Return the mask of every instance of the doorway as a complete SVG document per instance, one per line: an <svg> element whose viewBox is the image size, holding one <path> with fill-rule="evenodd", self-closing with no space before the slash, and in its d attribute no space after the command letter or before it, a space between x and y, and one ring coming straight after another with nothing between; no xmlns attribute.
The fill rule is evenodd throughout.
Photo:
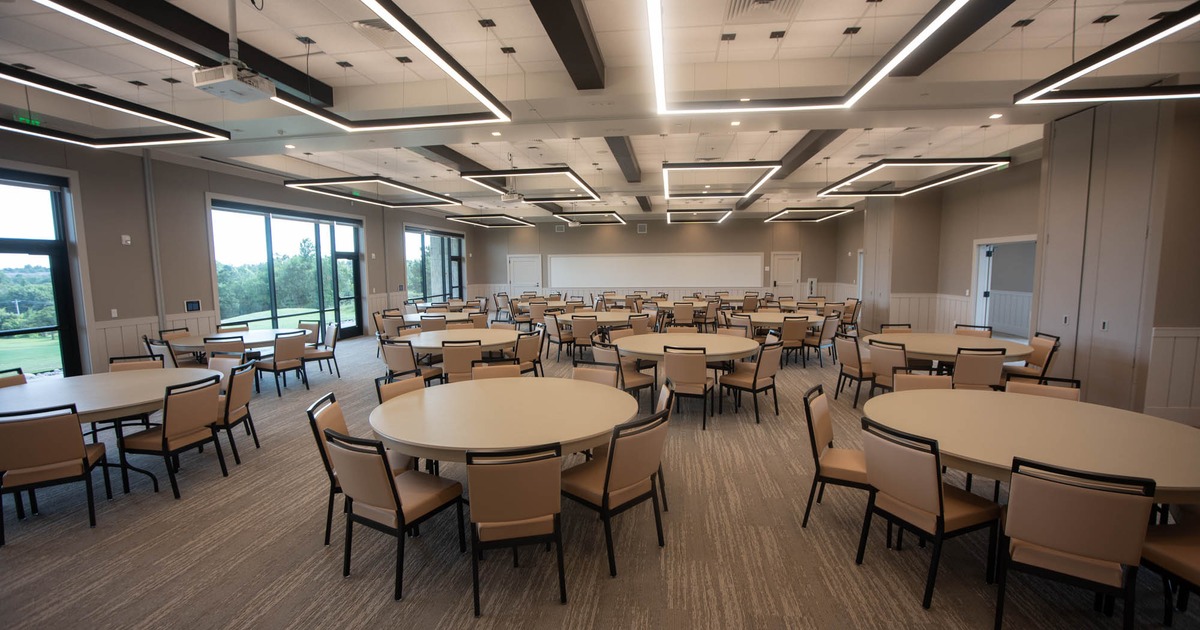
<svg viewBox="0 0 1200 630"><path fill-rule="evenodd" d="M525 291L538 291L542 283L542 274L541 255L509 255L507 258L509 290L514 297Z"/></svg>
<svg viewBox="0 0 1200 630"><path fill-rule="evenodd" d="M975 301L974 324L991 326L995 337L1026 341L1030 334L1036 241L1030 237L1017 240L996 240L992 242L976 242L976 272L974 281Z"/></svg>
<svg viewBox="0 0 1200 630"><path fill-rule="evenodd" d="M865 256L864 251L860 249L857 253L856 295L857 299L861 302L863 297L863 285L865 261Z"/></svg>
<svg viewBox="0 0 1200 630"><path fill-rule="evenodd" d="M772 292L778 296L798 298L805 297L799 292L803 285L801 274L801 252L773 252L771 256L771 268Z"/></svg>

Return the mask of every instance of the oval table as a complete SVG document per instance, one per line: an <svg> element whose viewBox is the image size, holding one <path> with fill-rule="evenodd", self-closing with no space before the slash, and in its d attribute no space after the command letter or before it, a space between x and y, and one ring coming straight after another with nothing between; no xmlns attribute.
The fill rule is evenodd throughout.
<svg viewBox="0 0 1200 630"><path fill-rule="evenodd" d="M864 337L864 344L873 339L886 342L904 344L908 359L923 359L953 362L956 358L958 348L982 349L987 348L1004 348L1008 360L1022 359L1032 354L1035 350L1029 345L998 339L963 335L932 333L882 333Z"/></svg>
<svg viewBox="0 0 1200 630"><path fill-rule="evenodd" d="M759 344L752 339L737 336L702 333L663 333L637 335L621 338L616 343L620 354L648 360L661 361L665 352L665 346L684 347L704 347L708 361L729 361L750 356L758 352Z"/></svg>
<svg viewBox="0 0 1200 630"><path fill-rule="evenodd" d="M572 379L523 377L466 381L421 389L401 395L377 407L370 413L369 421L376 435L393 449L409 455L443 461L464 462L466 451L519 448L559 442L565 454L607 444L614 426L634 419L638 409L637 401L629 394L610 386Z"/></svg>
<svg viewBox="0 0 1200 630"><path fill-rule="evenodd" d="M460 311L459 312L427 313L412 313L403 315L403 319L406 324L420 324L422 317L444 317L447 322L461 322L470 321L470 316L472 313ZM385 321L389 319L396 320L401 318L384 316Z"/></svg>
<svg viewBox="0 0 1200 630"><path fill-rule="evenodd" d="M311 332L304 329L294 328L285 328L271 329L253 329L246 331L236 331L217 333L206 335L195 335L171 339L170 343L173 350L180 352L201 352L205 350L204 339L209 338L226 338L241 337L247 348L273 346L277 334L290 333L301 331L307 333Z"/></svg>
<svg viewBox="0 0 1200 630"><path fill-rule="evenodd" d="M558 314L556 318L561 323L571 323L576 316L595 317L598 326L611 326L627 324L631 316L639 314L631 311L602 311L598 312L584 311L577 311L573 313Z"/></svg>
<svg viewBox="0 0 1200 630"><path fill-rule="evenodd" d="M1125 410L1086 403L1014 393L961 390L916 390L875 396L865 404L864 413L873 420L899 430L938 440L943 462L953 468L999 480L1008 480L1014 456L1073 469L1155 479L1157 500L1166 503L1200 503L1200 430L1180 423Z"/></svg>
<svg viewBox="0 0 1200 630"><path fill-rule="evenodd" d="M784 322L785 318L794 317L808 317L808 323L810 327L822 328L825 319L815 311L809 310L802 310L794 312L758 312L746 313L736 312L731 315L749 316L752 324L757 327L780 327Z"/></svg>
<svg viewBox="0 0 1200 630"><path fill-rule="evenodd" d="M687 299L674 301L670 300L663 300L651 302L659 309L670 311L674 309L675 302L686 303L691 303L695 311L696 310L703 310L707 309L708 301L702 300Z"/></svg>
<svg viewBox="0 0 1200 630"><path fill-rule="evenodd" d="M403 338L410 342L414 350L425 353L440 350L444 341L480 341L482 350L510 349L514 346L518 338L518 334L515 330L493 329L482 329L471 328L424 332Z"/></svg>

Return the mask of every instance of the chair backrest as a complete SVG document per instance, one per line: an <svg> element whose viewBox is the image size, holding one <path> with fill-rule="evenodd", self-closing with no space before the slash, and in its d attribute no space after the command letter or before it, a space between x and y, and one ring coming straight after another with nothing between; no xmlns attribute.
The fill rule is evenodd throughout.
<svg viewBox="0 0 1200 630"><path fill-rule="evenodd" d="M768 335L768 341L760 347L756 362L755 385L757 386L760 379L773 379L781 366L783 350L783 346L782 342L770 342L771 335Z"/></svg>
<svg viewBox="0 0 1200 630"><path fill-rule="evenodd" d="M598 325L596 316L574 315L571 320L572 328L572 334L575 340L576 345L591 345L591 335L597 331Z"/></svg>
<svg viewBox="0 0 1200 630"><path fill-rule="evenodd" d="M475 328L480 329L488 329L488 315L485 311L468 315L469 319Z"/></svg>
<svg viewBox="0 0 1200 630"><path fill-rule="evenodd" d="M522 362L537 361L540 355L543 335L542 328L535 331L524 333L519 333L514 352L517 358Z"/></svg>
<svg viewBox="0 0 1200 630"><path fill-rule="evenodd" d="M344 415L334 393L330 392L320 398L307 408L306 413L315 439L318 445L322 461L331 481L336 481L332 461L329 456L329 451L325 434L326 429L331 429L337 433L346 434L348 430Z"/></svg>
<svg viewBox="0 0 1200 630"><path fill-rule="evenodd" d="M382 314L378 311L372 313L371 317L375 327L375 331L377 335L384 335L389 334L385 328Z"/></svg>
<svg viewBox="0 0 1200 630"><path fill-rule="evenodd" d="M305 338L305 342L311 344L315 344L320 342L320 330L321 324L320 320L299 320L296 327L305 330L307 334Z"/></svg>
<svg viewBox="0 0 1200 630"><path fill-rule="evenodd" d="M668 411L665 410L643 418L634 420L614 427L609 446L608 461L604 485L603 500L606 505L610 496L649 480L660 468L662 452L668 435L669 424Z"/></svg>
<svg viewBox="0 0 1200 630"><path fill-rule="evenodd" d="M165 329L159 330L159 339L168 341L170 340L190 336L189 327L179 327L177 328Z"/></svg>
<svg viewBox="0 0 1200 630"><path fill-rule="evenodd" d="M844 305L844 310L842 316L842 323L846 324L854 322L855 315L859 302L857 298L850 297L852 298L846 298Z"/></svg>
<svg viewBox="0 0 1200 630"><path fill-rule="evenodd" d="M665 385L660 388L660 392L657 399L654 410L655 413L662 412L667 412L669 418L674 395L670 388Z"/></svg>
<svg viewBox="0 0 1200 630"><path fill-rule="evenodd" d="M875 339L869 339L871 367L875 375L876 383L888 387L893 387L892 377L894 368L907 368L907 356L904 344L880 341Z"/></svg>
<svg viewBox="0 0 1200 630"><path fill-rule="evenodd" d="M173 368L178 367L175 358L174 352L170 345L169 341L158 339L151 339L143 335L143 340L146 346L148 355L158 355L164 357L164 366Z"/></svg>
<svg viewBox="0 0 1200 630"><path fill-rule="evenodd" d="M288 361L301 359L304 354L304 349L306 342L306 333L300 332L293 332L291 333L280 333L276 334L274 346L274 362L277 364Z"/></svg>
<svg viewBox="0 0 1200 630"><path fill-rule="evenodd" d="M172 440L191 437L219 420L223 411L218 404L220 376L214 375L193 382L170 386L166 388L163 413L162 432L165 445L169 444Z"/></svg>
<svg viewBox="0 0 1200 630"><path fill-rule="evenodd" d="M226 421L231 421L240 417L243 410L248 411L248 406L253 395L255 376L255 362L251 361L233 367L223 382L225 386L226 394L224 414Z"/></svg>
<svg viewBox="0 0 1200 630"><path fill-rule="evenodd" d="M246 349L243 336L232 336L230 337L204 337L204 344L205 353L210 354L217 352L244 353Z"/></svg>
<svg viewBox="0 0 1200 630"><path fill-rule="evenodd" d="M1005 521L1005 534L1014 539L1046 547L1054 551L1100 561L1136 567L1139 563L1156 485L1154 480L1077 471L1016 458L1013 462L1008 509Z"/></svg>
<svg viewBox="0 0 1200 630"><path fill-rule="evenodd" d="M809 295L811 296L807 296L806 301L811 302L817 304L818 308L822 308L825 304L826 300L826 296Z"/></svg>
<svg viewBox="0 0 1200 630"><path fill-rule="evenodd" d="M1080 380L1018 375L1009 373L1005 388L1006 392L1027 394L1076 401L1081 401L1081 384Z"/></svg>
<svg viewBox="0 0 1200 630"><path fill-rule="evenodd" d="M458 379L470 379L473 361L482 360L482 349L480 340L471 340L469 341L443 341L442 348L443 364L444 370L448 377L453 376Z"/></svg>
<svg viewBox="0 0 1200 630"><path fill-rule="evenodd" d="M909 507L906 520L928 532L933 532L944 513L942 491L940 454L937 441L895 430L863 417L862 424L868 483L880 493Z"/></svg>
<svg viewBox="0 0 1200 630"><path fill-rule="evenodd" d="M161 355L130 355L132 356L114 357L110 357L109 362L109 372L114 372L131 371L149 369L164 369L164 357Z"/></svg>
<svg viewBox="0 0 1200 630"><path fill-rule="evenodd" d="M913 326L909 323L889 323L880 325L880 333L893 332L911 332Z"/></svg>
<svg viewBox="0 0 1200 630"><path fill-rule="evenodd" d="M649 313L630 316L629 321L631 328L634 332L635 335L646 334L651 332L652 324Z"/></svg>
<svg viewBox="0 0 1200 630"><path fill-rule="evenodd" d="M742 335L748 338L752 338L754 329L751 318L747 315L735 313L729 315L729 327L741 329Z"/></svg>
<svg viewBox="0 0 1200 630"><path fill-rule="evenodd" d="M249 324L243 323L227 323L225 324L219 324L215 327L218 333L236 332L246 332L250 331Z"/></svg>
<svg viewBox="0 0 1200 630"><path fill-rule="evenodd" d="M71 476L82 474L85 455L83 436L75 404L58 406L24 411L0 412L0 470L8 471L59 464L78 463L80 468L62 476Z"/></svg>
<svg viewBox="0 0 1200 630"><path fill-rule="evenodd" d="M1003 366L1006 357L1004 348L975 349L971 348L958 348L953 376L954 387L984 387L999 386L1002 380Z"/></svg>
<svg viewBox="0 0 1200 630"><path fill-rule="evenodd" d="M980 326L964 324L955 324L954 334L958 335L971 336L986 338L992 337L992 326Z"/></svg>
<svg viewBox="0 0 1200 630"><path fill-rule="evenodd" d="M694 307L692 302L675 302L673 305L673 317L676 324L691 324L694 320Z"/></svg>
<svg viewBox="0 0 1200 630"><path fill-rule="evenodd" d="M835 313L825 317L823 323L820 335L820 341L822 345L828 344L834 337L837 332L838 325L840 320L840 314Z"/></svg>
<svg viewBox="0 0 1200 630"><path fill-rule="evenodd" d="M572 370L572 379L592 382L613 387L618 387L619 363L608 363L577 361Z"/></svg>
<svg viewBox="0 0 1200 630"><path fill-rule="evenodd" d="M613 327L609 329L607 334L609 341L614 342L619 339L632 336L636 334L631 326L622 326L618 327ZM592 345L596 345L594 341Z"/></svg>
<svg viewBox="0 0 1200 630"><path fill-rule="evenodd" d="M948 375L918 374L906 368L896 367L893 371L893 390L897 392L928 389L952 389L953 385L952 377Z"/></svg>
<svg viewBox="0 0 1200 630"><path fill-rule="evenodd" d="M607 364L620 364L619 350L616 346L610 343L594 343L592 347L593 356L596 362Z"/></svg>
<svg viewBox="0 0 1200 630"><path fill-rule="evenodd" d="M529 311L532 322L537 323L543 323L545 320L545 312L548 307L547 303L544 301L538 301L536 302L530 302Z"/></svg>
<svg viewBox="0 0 1200 630"><path fill-rule="evenodd" d="M825 394L821 384L817 384L806 392L803 399L806 418L808 423L808 431L813 457L817 467L817 472L820 473L820 459L826 449L832 446L834 432L829 400Z"/></svg>
<svg viewBox="0 0 1200 630"><path fill-rule="evenodd" d="M490 329L505 330L516 330L516 324L511 322L504 322L494 321L490 323Z"/></svg>
<svg viewBox="0 0 1200 630"><path fill-rule="evenodd" d="M473 363L471 371L472 375L472 380L476 380L496 378L516 378L521 376L520 367L519 363L495 364L488 363L487 361L477 361Z"/></svg>
<svg viewBox="0 0 1200 630"><path fill-rule="evenodd" d="M744 296L741 310L744 312L753 312L757 310L758 306L758 297L748 294Z"/></svg>
<svg viewBox="0 0 1200 630"><path fill-rule="evenodd" d="M717 314L720 304L720 300L708 300L704 318L706 322L712 323L716 321Z"/></svg>
<svg viewBox="0 0 1200 630"><path fill-rule="evenodd" d="M808 327L808 320L807 316L785 316L781 329L781 339L785 341L800 341L806 336Z"/></svg>
<svg viewBox="0 0 1200 630"><path fill-rule="evenodd" d="M323 345L330 350L335 350L340 333L340 324L336 322L330 322L325 327L324 332Z"/></svg>
<svg viewBox="0 0 1200 630"><path fill-rule="evenodd" d="M230 375L234 368L244 363L244 354L235 352L213 352L208 354L208 360L207 365L208 369L221 372L222 376L222 384L223 388L228 387ZM113 366L110 364L110 371L113 371Z"/></svg>
<svg viewBox="0 0 1200 630"><path fill-rule="evenodd" d="M447 318L443 315L422 315L420 318L420 327L423 332L429 332L446 330Z"/></svg>
<svg viewBox="0 0 1200 630"><path fill-rule="evenodd" d="M20 367L4 370L0 370L0 388L24 384L28 381L27 380L23 371Z"/></svg>
<svg viewBox="0 0 1200 630"><path fill-rule="evenodd" d="M324 432L330 459L340 487L350 501L350 511L364 508L363 513L373 520L378 521L376 510L394 514L397 523L387 523L393 525L404 522L401 503L382 442L368 439L354 438L327 428Z"/></svg>
<svg viewBox="0 0 1200 630"><path fill-rule="evenodd" d="M707 370L706 348L701 347L684 347L664 346L664 373L666 378L677 384L706 384Z"/></svg>
<svg viewBox="0 0 1200 630"><path fill-rule="evenodd" d="M1046 333L1037 332L1034 337L1029 340L1029 345L1034 348L1034 352L1027 359L1028 364L1040 367L1042 376L1046 374L1050 366L1054 356L1059 346L1060 337Z"/></svg>
<svg viewBox="0 0 1200 630"><path fill-rule="evenodd" d="M381 344L381 350L384 361L390 371L400 373L408 373L418 368L414 351L410 341L399 339L382 339Z"/></svg>
<svg viewBox="0 0 1200 630"><path fill-rule="evenodd" d="M557 514L561 511L561 475L562 461L560 445L556 443L520 449L489 451L467 451L466 456L468 483L471 490L471 522L476 523L503 523L529 520Z"/></svg>
<svg viewBox="0 0 1200 630"><path fill-rule="evenodd" d="M398 380L394 380L394 374L390 373L389 374L375 379L375 383L378 401L381 404L396 397L410 392L419 390L425 388L425 383L423 379L418 376L414 376Z"/></svg>
<svg viewBox="0 0 1200 630"><path fill-rule="evenodd" d="M834 339L835 350L837 355L843 366L861 370L862 364L860 349L858 345L858 341L856 337L841 333L837 333Z"/></svg>

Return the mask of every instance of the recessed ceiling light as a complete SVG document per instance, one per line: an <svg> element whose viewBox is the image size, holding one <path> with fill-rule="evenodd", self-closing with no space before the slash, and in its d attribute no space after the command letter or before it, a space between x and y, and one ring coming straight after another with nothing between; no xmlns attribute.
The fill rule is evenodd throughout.
<svg viewBox="0 0 1200 630"><path fill-rule="evenodd" d="M497 137L501 136L502 134L501 132L495 131L490 133L492 134L490 135Z"/></svg>
<svg viewBox="0 0 1200 630"><path fill-rule="evenodd" d="M291 144L286 144L285 147L287 149L295 149L296 147L295 145Z"/></svg>
<svg viewBox="0 0 1200 630"><path fill-rule="evenodd" d="M993 120L1002 118L1004 114L998 113L994 113L989 116L989 119L993 119Z"/></svg>
<svg viewBox="0 0 1200 630"><path fill-rule="evenodd" d="M733 121L729 124L731 124L731 126L740 126L740 121Z"/></svg>

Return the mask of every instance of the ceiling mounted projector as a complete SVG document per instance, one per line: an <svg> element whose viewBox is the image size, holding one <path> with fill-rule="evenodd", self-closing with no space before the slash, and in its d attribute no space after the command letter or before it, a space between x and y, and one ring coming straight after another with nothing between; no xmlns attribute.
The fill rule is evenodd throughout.
<svg viewBox="0 0 1200 630"><path fill-rule="evenodd" d="M520 203L524 201L524 195L520 193L514 192L502 193L500 199L502 203Z"/></svg>

